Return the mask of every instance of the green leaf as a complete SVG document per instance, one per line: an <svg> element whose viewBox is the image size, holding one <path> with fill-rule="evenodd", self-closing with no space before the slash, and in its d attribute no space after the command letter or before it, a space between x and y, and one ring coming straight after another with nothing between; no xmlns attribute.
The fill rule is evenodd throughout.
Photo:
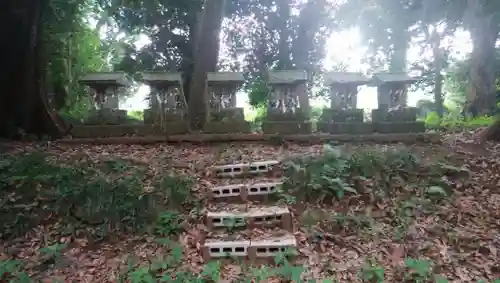
<svg viewBox="0 0 500 283"><path fill-rule="evenodd" d="M352 193L357 194L357 193L356 189L353 188L349 186L344 186L343 189L345 191L351 192Z"/></svg>
<svg viewBox="0 0 500 283"><path fill-rule="evenodd" d="M338 199L342 199L344 195L344 191L343 190L340 190L336 191L336 192Z"/></svg>
<svg viewBox="0 0 500 283"><path fill-rule="evenodd" d="M443 188L439 186L431 186L426 189L425 192L431 195L436 195L447 196L447 194Z"/></svg>
<svg viewBox="0 0 500 283"><path fill-rule="evenodd" d="M435 281L435 283L447 283L449 282L445 277L441 276L436 276Z"/></svg>

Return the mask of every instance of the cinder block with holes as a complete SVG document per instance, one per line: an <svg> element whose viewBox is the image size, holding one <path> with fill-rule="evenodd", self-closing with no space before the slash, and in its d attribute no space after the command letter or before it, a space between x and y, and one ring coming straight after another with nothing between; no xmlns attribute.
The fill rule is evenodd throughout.
<svg viewBox="0 0 500 283"><path fill-rule="evenodd" d="M270 161L263 161L248 163L235 164L214 166L213 165L212 170L217 177L232 177L248 175L252 175L261 174L265 173L270 172L273 167L279 164L280 161L272 160Z"/></svg>
<svg viewBox="0 0 500 283"><path fill-rule="evenodd" d="M247 211L229 212L207 212L206 217L206 225L208 229L225 228L252 228L275 227L279 227L290 232L293 232L293 224L290 211L285 207L270 206L268 207L260 207L252 208Z"/></svg>
<svg viewBox="0 0 500 283"><path fill-rule="evenodd" d="M280 227L285 230L289 232L293 232L293 222L291 213L288 208L284 207L275 207L271 206L269 207L261 208L257 208L253 209L248 212L248 218L247 223L248 227L252 228L271 227Z"/></svg>
<svg viewBox="0 0 500 283"><path fill-rule="evenodd" d="M219 241L210 241L204 243L201 250L203 259L206 263L211 259L217 259L231 257L237 257L239 258L248 256L248 249L250 246L250 240L238 241L225 241L221 240Z"/></svg>
<svg viewBox="0 0 500 283"><path fill-rule="evenodd" d="M244 194L242 197L244 201L249 200L254 200L264 198L272 194L277 192L278 188L284 183L282 182L261 182L257 183L254 183L248 186L247 187L246 198L244 198L245 196Z"/></svg>
<svg viewBox="0 0 500 283"><path fill-rule="evenodd" d="M247 199L247 188L245 184L236 184L234 185L230 185L214 187L210 188L211 193L210 197L214 199L222 199L225 201L242 201Z"/></svg>
<svg viewBox="0 0 500 283"><path fill-rule="evenodd" d="M297 254L297 243L295 238L292 234L288 236L271 238L263 240L249 241L251 240L231 241L226 241L222 240L205 242L201 249L202 256L204 261L207 262L212 259L231 258L247 258L253 261L257 261L260 259L266 259L273 258L280 254L283 254L288 256Z"/></svg>
<svg viewBox="0 0 500 283"><path fill-rule="evenodd" d="M214 199L222 199L225 201L241 201L245 202L248 200L258 200L266 197L276 192L283 182L261 182L259 183L254 183L249 185L241 184L214 187L210 188L211 198Z"/></svg>
<svg viewBox="0 0 500 283"><path fill-rule="evenodd" d="M247 251L247 255L250 260L254 261L265 258L273 258L280 254L288 255L289 256L297 254L297 243L295 237L292 235L287 235L289 236L275 237L269 239L253 241L250 242L250 246Z"/></svg>

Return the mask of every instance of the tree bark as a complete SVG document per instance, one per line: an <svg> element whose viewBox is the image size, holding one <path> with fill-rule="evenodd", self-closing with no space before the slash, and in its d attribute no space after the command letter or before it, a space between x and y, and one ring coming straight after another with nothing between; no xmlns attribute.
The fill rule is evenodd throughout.
<svg viewBox="0 0 500 283"><path fill-rule="evenodd" d="M437 31L437 27L435 27L430 37L431 45L433 52L434 76L434 80L435 84L434 89L434 100L437 113L441 119L444 114L444 102L442 90L443 88L443 78L442 73L444 61L445 60L444 55L444 51L440 48L441 38L441 34Z"/></svg>
<svg viewBox="0 0 500 283"><path fill-rule="evenodd" d="M189 89L189 117L191 129L197 131L203 130L208 120L209 114L207 91L206 76L207 72L216 70L216 66L218 61L219 45L220 45L219 38L224 12L225 0L208 0L201 15L201 21L200 33L197 37L194 55L194 66Z"/></svg>
<svg viewBox="0 0 500 283"><path fill-rule="evenodd" d="M474 116L486 114L493 115L496 109L496 92L494 63L496 55L495 45L499 32L499 26L495 19L495 14L485 8L485 1L477 0L467 0L467 9L466 20L473 44L473 48L471 56L470 74L467 92L467 111Z"/></svg>
<svg viewBox="0 0 500 283"><path fill-rule="evenodd" d="M7 64L1 70L2 91L0 95L0 135L9 138L19 138L26 134L60 136L63 126L54 121L58 119L49 111L45 85L45 72L46 66L41 49L42 41L42 12L47 10L48 0L31 1L25 0L5 0L1 5L2 38L9 39L0 46L1 53L15 60L12 64Z"/></svg>
<svg viewBox="0 0 500 283"><path fill-rule="evenodd" d="M392 35L391 39L392 43L392 51L390 59L390 67L389 65L390 72L398 73L402 72L406 72L407 68L407 54L409 41L409 37L407 28L404 24L400 24L402 25L395 26L392 31Z"/></svg>
<svg viewBox="0 0 500 283"><path fill-rule="evenodd" d="M290 38L291 31L288 25L288 21L290 18L291 8L288 0L278 0L277 3L277 14L279 18L277 30L279 31L278 54L278 61L276 66L278 70L286 70L292 67L291 61Z"/></svg>

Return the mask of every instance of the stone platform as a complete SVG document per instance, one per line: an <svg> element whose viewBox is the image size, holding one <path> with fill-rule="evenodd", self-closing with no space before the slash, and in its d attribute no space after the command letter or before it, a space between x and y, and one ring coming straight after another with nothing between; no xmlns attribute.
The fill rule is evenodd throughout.
<svg viewBox="0 0 500 283"><path fill-rule="evenodd" d="M264 134L279 134L284 135L305 134L310 134L312 131L312 122L284 121L262 121L262 130Z"/></svg>
<svg viewBox="0 0 500 283"><path fill-rule="evenodd" d="M318 122L318 131L320 132L332 134L346 134L361 135L378 133L381 134L389 134L420 133L424 133L426 129L425 128L425 123L416 121L404 122L394 122L375 122L371 123L357 122Z"/></svg>
<svg viewBox="0 0 500 283"><path fill-rule="evenodd" d="M159 126L147 125L75 125L71 131L72 138L113 138L120 137L137 136L141 137L148 136L174 135L185 134L189 132L188 124L184 122L179 122L177 123L170 123L163 128Z"/></svg>
<svg viewBox="0 0 500 283"><path fill-rule="evenodd" d="M97 138L71 138L61 139L55 142L71 144L144 144L169 143L180 143L184 142L193 143L208 143L241 142L255 142L286 143L284 142L307 144L340 143L372 142L377 143L417 143L421 142L428 143L440 143L441 137L440 133L407 133L379 134L374 134L359 135L343 134L303 134L299 135L261 134L196 134L174 135L162 135L158 134L151 136L137 136L119 137Z"/></svg>
<svg viewBox="0 0 500 283"><path fill-rule="evenodd" d="M212 121L206 124L205 127L204 133L213 134L217 134L240 133L251 133L251 126L249 122L244 120L239 121Z"/></svg>

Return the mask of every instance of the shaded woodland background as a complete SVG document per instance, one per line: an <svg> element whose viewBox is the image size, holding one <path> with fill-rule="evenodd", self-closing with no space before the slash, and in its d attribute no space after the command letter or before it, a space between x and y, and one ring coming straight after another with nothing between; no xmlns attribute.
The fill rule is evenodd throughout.
<svg viewBox="0 0 500 283"><path fill-rule="evenodd" d="M30 1L18 0L1 3L3 43L1 48L7 59L2 70L1 120L0 127L3 136L18 136L24 133L58 136L63 134L67 126L61 117L77 117L85 114L90 107L90 100L76 80L83 74L93 71L122 70L132 75L145 70L176 70L185 73L184 93L188 96L193 129L202 129L206 107L202 79L205 71L224 70L245 71L248 81L245 87L250 96L250 103L257 108L265 104L268 95L262 89L262 73L269 68L298 68L308 70L316 83L320 81L326 41L331 32L358 26L368 47L366 57L373 71L389 70L395 72L416 69L422 77L417 87L433 94L433 100L419 102L440 118L451 112L445 100L462 114L477 116L494 115L497 108L500 63L497 42L500 29L500 2L491 0L376 0L349 0L342 4L326 0L292 1L279 0L275 1L251 0L230 1L216 0L204 2L200 0L180 1L97 0L78 0L74 1L52 0ZM468 31L474 43L472 54L466 60L456 62L442 43L460 29ZM424 51L432 53L431 59L408 63L407 54L411 42L418 42ZM147 35L151 40L150 44L137 49L135 42L139 35ZM225 36L225 50L221 49L219 37L222 31ZM315 96L326 95L323 91L310 94ZM442 94L445 87L449 90L447 98ZM339 63L338 70L346 68Z"/></svg>

